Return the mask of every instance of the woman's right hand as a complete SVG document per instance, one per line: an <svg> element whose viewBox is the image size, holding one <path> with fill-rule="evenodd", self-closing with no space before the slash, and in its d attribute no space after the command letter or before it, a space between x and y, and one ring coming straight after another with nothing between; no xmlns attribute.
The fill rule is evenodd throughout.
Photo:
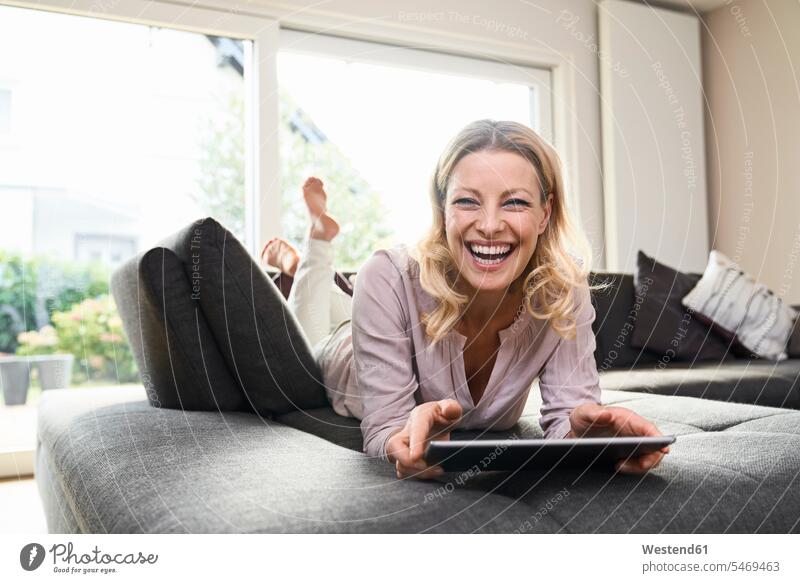
<svg viewBox="0 0 800 583"><path fill-rule="evenodd" d="M429 466L422 458L429 440L448 440L453 427L461 418L462 408L458 402L452 399L445 399L421 404L413 409L404 427L387 439L386 450L388 459L395 464L398 478L413 477L420 479L429 479L440 475L444 472L440 466Z"/></svg>

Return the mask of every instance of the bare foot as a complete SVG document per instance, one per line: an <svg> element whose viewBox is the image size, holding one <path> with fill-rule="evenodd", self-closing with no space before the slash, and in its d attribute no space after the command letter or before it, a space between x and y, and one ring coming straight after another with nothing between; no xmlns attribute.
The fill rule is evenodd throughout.
<svg viewBox="0 0 800 583"><path fill-rule="evenodd" d="M300 258L296 249L287 241L281 238L273 238L266 243L262 251L261 258L262 263L276 268L294 278Z"/></svg>
<svg viewBox="0 0 800 583"><path fill-rule="evenodd" d="M310 238L331 241L338 233L340 229L336 220L327 213L327 195L323 187L323 182L319 179L315 177L309 177L303 185L303 194L309 213L311 221L311 226L309 234Z"/></svg>

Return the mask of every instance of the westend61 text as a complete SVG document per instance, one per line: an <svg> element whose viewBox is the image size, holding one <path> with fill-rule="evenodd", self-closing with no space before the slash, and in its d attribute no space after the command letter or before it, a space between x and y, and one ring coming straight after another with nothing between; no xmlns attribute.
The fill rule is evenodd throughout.
<svg viewBox="0 0 800 583"><path fill-rule="evenodd" d="M642 545L643 554L708 554L708 545L693 544L695 545L679 546L668 545L666 546Z"/></svg>

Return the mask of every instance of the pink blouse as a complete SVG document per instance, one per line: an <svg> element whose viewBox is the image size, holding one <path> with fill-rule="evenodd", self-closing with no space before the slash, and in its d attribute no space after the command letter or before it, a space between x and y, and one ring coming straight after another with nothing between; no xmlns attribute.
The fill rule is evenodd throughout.
<svg viewBox="0 0 800 583"><path fill-rule="evenodd" d="M463 408L463 417L456 427L462 429L508 430L520 419L531 385L538 376L542 400L540 423L546 438L562 438L570 431L569 412L585 401L600 403L599 378L593 354L596 344L591 325L596 315L586 288L578 303L577 334L573 340L564 340L544 322L535 319L523 309L509 327L499 332L500 346L489 381L477 405L473 403L466 378L463 352L467 338L453 330L436 346L431 345L420 322L420 312L432 311L437 301L420 287L418 262L410 256L404 244L388 249L377 250L360 268L354 290L352 316L315 347L329 399L336 413L361 419L364 453L386 460L385 443L392 433L404 426L412 409L421 403L448 398L457 400Z"/></svg>

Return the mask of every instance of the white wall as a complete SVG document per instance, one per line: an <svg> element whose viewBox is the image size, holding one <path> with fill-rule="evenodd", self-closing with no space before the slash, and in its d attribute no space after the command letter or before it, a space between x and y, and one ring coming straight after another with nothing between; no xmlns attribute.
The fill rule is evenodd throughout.
<svg viewBox="0 0 800 583"><path fill-rule="evenodd" d="M610 0L600 3L600 27L601 45L607 58L602 60L603 128L607 259L609 270L635 272L637 251L641 250L670 266L685 271L702 272L707 262L709 249L703 106L700 64L700 23L696 16L623 1Z"/></svg>
<svg viewBox="0 0 800 583"><path fill-rule="evenodd" d="M710 224L714 247L725 253L790 304L800 304L800 285L796 282L800 261L800 73L800 3L788 0L737 0L704 16L703 52L707 106Z"/></svg>

